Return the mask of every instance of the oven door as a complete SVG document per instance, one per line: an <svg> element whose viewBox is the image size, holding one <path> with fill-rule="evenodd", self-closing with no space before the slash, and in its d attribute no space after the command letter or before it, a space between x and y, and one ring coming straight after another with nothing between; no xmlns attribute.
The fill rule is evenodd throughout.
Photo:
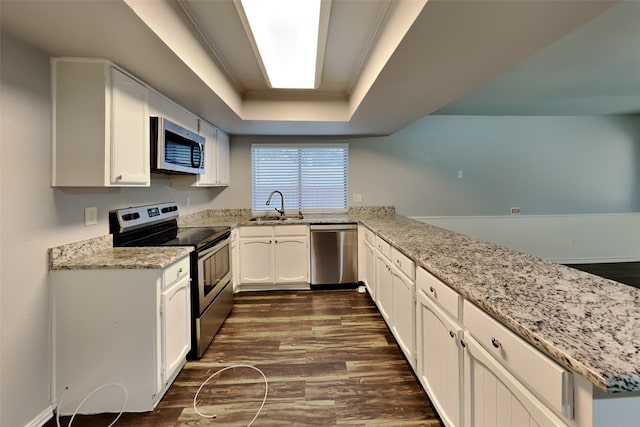
<svg viewBox="0 0 640 427"><path fill-rule="evenodd" d="M225 239L214 246L198 253L198 309L199 313L193 313L197 316L203 312L231 279L229 239Z"/></svg>

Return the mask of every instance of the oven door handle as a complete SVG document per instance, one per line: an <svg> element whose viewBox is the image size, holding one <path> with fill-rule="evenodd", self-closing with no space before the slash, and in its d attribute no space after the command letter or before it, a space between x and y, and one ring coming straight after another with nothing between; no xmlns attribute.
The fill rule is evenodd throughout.
<svg viewBox="0 0 640 427"><path fill-rule="evenodd" d="M203 251L198 253L198 258L200 259L205 257L223 248L224 246L229 244L229 238L225 238L225 239L218 242L213 246Z"/></svg>

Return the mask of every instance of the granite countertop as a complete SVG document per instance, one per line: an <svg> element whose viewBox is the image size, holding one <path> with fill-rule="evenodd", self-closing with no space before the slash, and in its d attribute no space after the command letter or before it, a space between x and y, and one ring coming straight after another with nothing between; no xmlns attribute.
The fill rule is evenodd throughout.
<svg viewBox="0 0 640 427"><path fill-rule="evenodd" d="M170 265L193 251L193 247L112 247L111 235L69 244L49 249L49 269L53 271L58 270L114 269L160 269Z"/></svg>
<svg viewBox="0 0 640 427"><path fill-rule="evenodd" d="M482 308L506 326L561 365L583 376L599 388L608 392L640 391L640 289L602 278L470 237L400 216L362 218L361 222L448 285Z"/></svg>
<svg viewBox="0 0 640 427"><path fill-rule="evenodd" d="M249 210L218 211L188 216L179 220L180 226L258 226L263 225L357 222L366 226L424 268L561 365L583 376L597 387L607 392L640 392L640 289L609 280L444 229L398 215L392 211L372 213L366 209L342 215L310 215L301 220L252 222ZM50 266L51 270L105 268L163 268L190 252L190 248L180 247L166 248L111 248L110 236L50 249Z"/></svg>
<svg viewBox="0 0 640 427"><path fill-rule="evenodd" d="M255 223L248 221L249 216L212 216L185 223L185 226L227 225L232 226L335 222L358 222L366 226L466 298L482 308L503 324L561 365L585 377L598 388L608 392L640 391L640 290L626 285L586 273L467 236L398 215L371 215L366 213L328 216L308 216L300 220Z"/></svg>

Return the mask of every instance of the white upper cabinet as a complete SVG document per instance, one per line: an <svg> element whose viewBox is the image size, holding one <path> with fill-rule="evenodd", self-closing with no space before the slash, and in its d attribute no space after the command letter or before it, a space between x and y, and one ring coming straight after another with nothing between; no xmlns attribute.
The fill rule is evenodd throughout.
<svg viewBox="0 0 640 427"><path fill-rule="evenodd" d="M54 58L52 62L52 122L52 186L108 187L113 186L150 186L150 181L148 92L146 86L106 60L65 58Z"/></svg>
<svg viewBox="0 0 640 427"><path fill-rule="evenodd" d="M216 187L229 185L229 135L220 130L203 120L199 120L200 135L205 137L204 160L204 173L199 175L196 181L193 185L200 187Z"/></svg>
<svg viewBox="0 0 640 427"><path fill-rule="evenodd" d="M199 134L205 137L205 173L197 176L197 181L193 184L196 186L229 186L229 138L227 134L203 120L199 120Z"/></svg>

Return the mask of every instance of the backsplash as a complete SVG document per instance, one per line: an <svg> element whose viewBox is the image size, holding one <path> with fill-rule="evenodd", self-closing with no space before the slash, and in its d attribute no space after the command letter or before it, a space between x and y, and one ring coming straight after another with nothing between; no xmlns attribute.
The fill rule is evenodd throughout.
<svg viewBox="0 0 640 427"><path fill-rule="evenodd" d="M395 206L359 206L357 207L349 207L348 214L353 215L369 215L373 216L378 215L395 215Z"/></svg>
<svg viewBox="0 0 640 427"><path fill-rule="evenodd" d="M180 215L178 218L178 225L182 226L186 224L195 222L206 218L215 217L236 217L251 216L251 209L242 209L238 208L236 209L209 209L186 215Z"/></svg>

